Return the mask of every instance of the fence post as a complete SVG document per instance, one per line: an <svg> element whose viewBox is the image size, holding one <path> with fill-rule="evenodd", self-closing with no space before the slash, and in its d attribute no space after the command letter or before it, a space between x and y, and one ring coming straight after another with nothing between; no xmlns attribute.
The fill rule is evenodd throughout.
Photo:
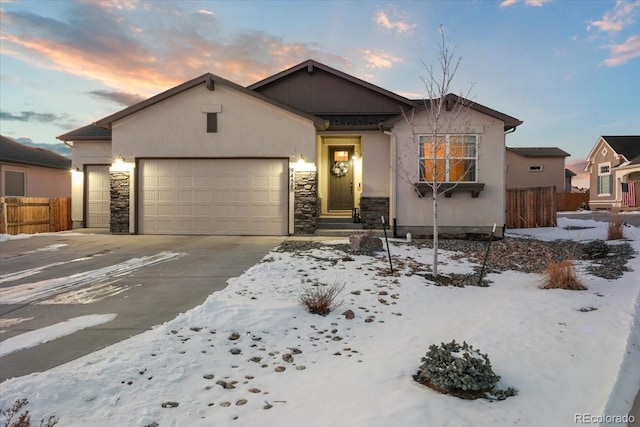
<svg viewBox="0 0 640 427"><path fill-rule="evenodd" d="M7 205L3 196L1 199L0 197L0 233L2 234L8 234L7 219Z"/></svg>

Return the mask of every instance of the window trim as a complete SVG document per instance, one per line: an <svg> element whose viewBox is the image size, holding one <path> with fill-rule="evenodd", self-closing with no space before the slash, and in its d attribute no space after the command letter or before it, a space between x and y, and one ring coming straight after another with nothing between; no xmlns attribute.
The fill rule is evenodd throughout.
<svg viewBox="0 0 640 427"><path fill-rule="evenodd" d="M457 184L466 183L468 184L479 183L478 176L478 134L474 133L448 133L444 134L422 134L418 135L419 140L418 163L418 183L426 183L433 182L425 180L423 166L425 160L430 160L434 161L441 160L445 160L445 180L441 181L436 181L440 184ZM474 161L473 172L474 180L462 180L450 181L450 146L450 138L455 136L470 137L474 138L474 157L464 156L454 158L461 161L470 160ZM425 139L435 137L445 137L446 143L445 150L446 152L445 157L425 157L419 155L425 152L424 147ZM470 175L472 168L465 170L464 176ZM430 144L430 142L425 143Z"/></svg>
<svg viewBox="0 0 640 427"><path fill-rule="evenodd" d="M602 197L611 196L612 192L613 182L612 184L612 179L611 162L604 162L598 164L597 187L597 196ZM601 177L605 177L605 176L609 178L608 192L601 192ZM607 168L607 172L603 172L603 168Z"/></svg>

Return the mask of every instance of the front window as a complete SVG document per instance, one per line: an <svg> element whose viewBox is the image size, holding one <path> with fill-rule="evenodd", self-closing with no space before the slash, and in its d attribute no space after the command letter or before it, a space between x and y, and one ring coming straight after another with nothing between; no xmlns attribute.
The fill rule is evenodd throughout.
<svg viewBox="0 0 640 427"><path fill-rule="evenodd" d="M611 167L610 163L604 163L599 165L598 166L598 195L610 195L612 190Z"/></svg>
<svg viewBox="0 0 640 427"><path fill-rule="evenodd" d="M476 182L477 156L477 135L422 135L420 139L420 154L419 165L421 182L432 182L434 179L439 182Z"/></svg>

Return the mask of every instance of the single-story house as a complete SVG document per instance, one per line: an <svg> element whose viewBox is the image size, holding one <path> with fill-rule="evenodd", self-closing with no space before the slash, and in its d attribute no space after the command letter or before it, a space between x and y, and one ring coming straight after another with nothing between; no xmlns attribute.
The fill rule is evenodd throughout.
<svg viewBox="0 0 640 427"><path fill-rule="evenodd" d="M411 100L310 59L245 88L210 72L102 119L96 123L57 137L73 145L73 163L85 177L74 181L73 219L78 227L109 227L113 233L163 234L280 235L315 233L320 218L352 218L357 212L365 228L380 227L382 216L397 235L430 233L432 205L424 185L426 168L432 164L448 165L440 179L446 183L448 191L439 204L439 224L444 231L487 232L496 224L501 227L505 222L505 135L521 124L521 120L451 94L446 96L447 107L464 105L465 123L457 122L441 130L440 139L450 150L429 150L429 143L419 122L427 113L424 100ZM462 175L449 165L462 160L469 171ZM108 188L110 210L100 210L101 200L106 204ZM403 112L412 112L415 121L404 120ZM452 112L444 111L443 124ZM456 149L463 139L464 150Z"/></svg>
<svg viewBox="0 0 640 427"><path fill-rule="evenodd" d="M640 204L640 135L633 136L600 136L596 143L586 159L587 163L585 170L590 173L590 192L589 205L591 209L599 209L618 210L622 208L637 208Z"/></svg>
<svg viewBox="0 0 640 427"><path fill-rule="evenodd" d="M570 154L559 148L555 147L507 147L507 152L506 183L507 189L516 189L542 187L555 187L557 193L571 191L566 189L566 177L565 160Z"/></svg>
<svg viewBox="0 0 640 427"><path fill-rule="evenodd" d="M31 147L7 137L0 135L0 196L64 198L71 197L71 160L54 152L37 147Z"/></svg>

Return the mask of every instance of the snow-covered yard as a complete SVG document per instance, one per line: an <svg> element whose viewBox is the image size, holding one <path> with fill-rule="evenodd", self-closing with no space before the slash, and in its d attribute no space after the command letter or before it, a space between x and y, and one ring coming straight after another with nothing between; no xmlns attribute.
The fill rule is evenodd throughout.
<svg viewBox="0 0 640 427"><path fill-rule="evenodd" d="M489 275L490 287L439 287L406 269L395 275L388 274L388 261L383 251L375 257L344 254L329 242L323 247L296 253L274 251L240 277L231 279L226 290L211 295L205 303L150 331L49 371L6 381L0 387L0 405L4 410L19 398L28 398L32 420L57 416L61 426L415 426L569 426L604 419L620 426L631 405L640 381L640 229L628 226L624 231L637 255L626 264L631 270L615 281L588 275L585 260L578 263L579 276L588 291L541 290L542 275L510 271ZM415 382L412 377L430 344L464 340L489 356L503 387L515 387L520 393L503 401L465 400L438 393ZM582 241L606 238L606 222L560 219L559 228L517 230L517 234L544 240L567 239ZM304 287L314 283L343 284L342 305L325 317L307 313L297 300ZM432 251L393 241L389 251L399 260L429 263ZM441 273L471 273L475 264L451 252L441 251ZM342 313L351 308L356 318L348 320ZM11 344L20 347L20 335Z"/></svg>

